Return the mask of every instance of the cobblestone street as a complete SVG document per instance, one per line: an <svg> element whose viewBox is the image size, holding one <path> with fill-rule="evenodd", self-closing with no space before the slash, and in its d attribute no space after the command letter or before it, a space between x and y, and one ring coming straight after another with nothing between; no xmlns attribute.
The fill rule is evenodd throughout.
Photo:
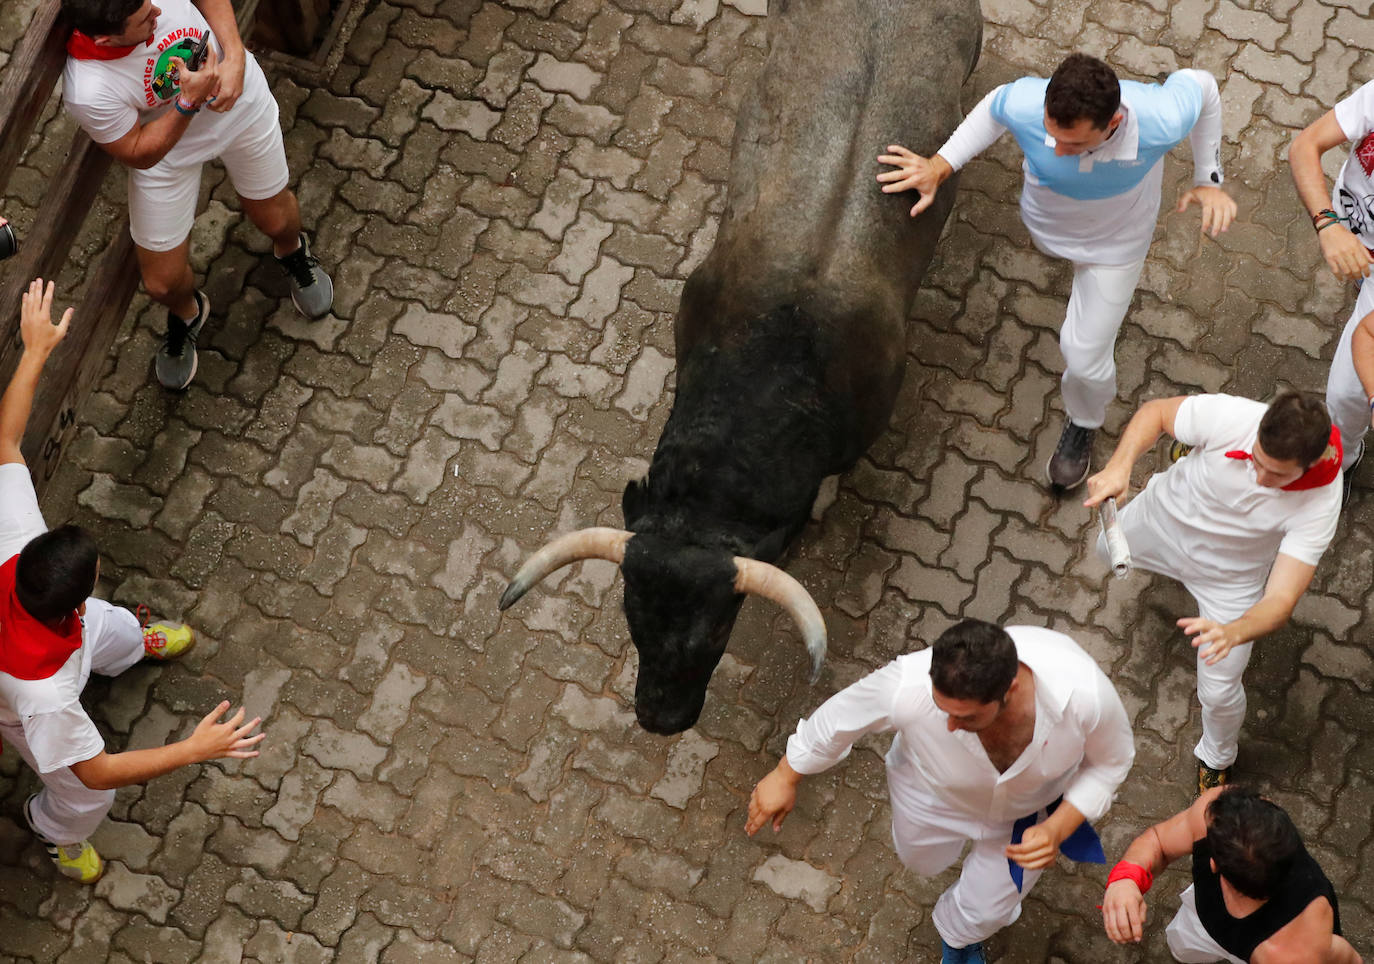
<svg viewBox="0 0 1374 964"><path fill-rule="evenodd" d="M193 623L201 641L183 665L141 666L86 690L111 749L148 747L185 734L221 699L244 700L269 734L260 759L192 767L124 791L93 841L110 865L94 889L59 878L20 814L37 781L8 747L0 761L0 963L41 962L853 961L939 960L930 909L954 873L924 880L903 869L892 849L881 740L867 740L835 770L809 779L782 833L743 834L749 790L775 763L796 721L834 691L967 616L1063 629L1093 654L1117 686L1136 726L1137 764L1100 830L1110 860L1139 832L1191 800L1198 723L1192 650L1173 621L1196 610L1180 585L1140 573L1115 581L1090 551L1097 524L1077 498L1053 499L1041 480L1060 428L1057 339L1071 271L1033 249L1016 210L1021 155L1009 136L970 166L909 328L907 378L889 432L822 500L788 568L815 596L830 628L830 659L814 688L795 629L774 605L748 601L695 729L670 739L640 731L632 716L636 664L611 563L574 565L502 615L496 601L521 560L553 533L621 521L621 490L644 471L672 401L673 317L684 279L709 249L724 200L735 111L766 57L767 0L359 0L364 10L328 83L315 89L271 73L306 225L337 286L333 317L304 322L218 165L207 168L208 205L193 234L193 261L215 306L190 390L170 394L150 374L165 315L140 294L43 505L48 522L86 525L103 548L101 595ZM1135 80L1191 65L1217 75L1225 109L1222 160L1240 218L1217 242L1199 237L1197 212L1171 213L1193 170L1185 144L1167 162L1161 225L1117 350L1120 394L1095 451L1102 462L1138 402L1163 395L1222 390L1264 399L1278 383L1318 391L1355 295L1328 272L1285 165L1292 135L1374 74L1372 0L984 0L984 50L962 104L1021 74L1046 75L1073 48L1099 55ZM1259 642L1246 679L1251 700L1236 778L1257 784L1289 811L1337 889L1344 932L1364 955L1374 954L1374 603L1374 469L1365 464L1335 541L1289 627ZM990 959L1014 964L1167 961L1163 932L1188 877L1185 860L1156 883L1145 944L1119 949L1103 934L1098 910L1106 869L1059 861L1028 898L1022 919L989 942ZM71 121L51 118L0 208L24 234L45 175L70 140ZM113 228L124 188L114 175L75 256L68 291ZM0 11L0 48L12 49L37 2L8 0Z"/></svg>

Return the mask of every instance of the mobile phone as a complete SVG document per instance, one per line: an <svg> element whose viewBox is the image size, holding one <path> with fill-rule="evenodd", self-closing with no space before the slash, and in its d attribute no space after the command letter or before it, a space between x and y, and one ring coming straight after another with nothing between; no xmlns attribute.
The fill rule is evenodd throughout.
<svg viewBox="0 0 1374 964"><path fill-rule="evenodd" d="M208 58L208 46L211 34L206 29L202 34L199 41L186 61L189 71L199 71Z"/></svg>

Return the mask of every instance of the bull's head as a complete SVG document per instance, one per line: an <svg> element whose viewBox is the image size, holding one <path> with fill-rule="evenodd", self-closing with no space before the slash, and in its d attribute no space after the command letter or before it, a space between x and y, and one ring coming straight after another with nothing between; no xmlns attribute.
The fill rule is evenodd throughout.
<svg viewBox="0 0 1374 964"><path fill-rule="evenodd" d="M575 561L594 558L616 562L625 577L625 608L632 638L641 658L635 700L638 723L651 732L670 735L692 727L701 712L711 674L722 656L744 595L756 594L782 605L798 624L811 658L811 682L818 677L826 651L826 629L819 609L804 588L791 576L771 564L717 550L680 544L652 535L599 527L577 531L554 540L528 559L510 582L499 603L504 611L546 576Z"/></svg>

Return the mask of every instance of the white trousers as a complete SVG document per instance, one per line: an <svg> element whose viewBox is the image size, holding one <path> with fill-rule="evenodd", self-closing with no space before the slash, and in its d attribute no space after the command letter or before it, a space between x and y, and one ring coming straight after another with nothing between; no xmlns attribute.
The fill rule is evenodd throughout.
<svg viewBox="0 0 1374 964"><path fill-rule="evenodd" d="M1166 929L1166 939L1171 954L1175 960L1187 964L1213 964L1220 961L1229 964L1247 964L1240 959L1230 954L1214 941L1202 924L1196 910L1193 884L1180 895L1181 907Z"/></svg>
<svg viewBox="0 0 1374 964"><path fill-rule="evenodd" d="M107 814L115 799L115 790L90 790L67 766L48 773L38 773L44 787L34 800L30 812L33 828L50 842L62 845L74 844L89 837ZM115 677L137 663L144 655L142 630L133 612L91 597L87 602L83 645L91 647L91 670L102 675ZM14 747L30 768L38 771L20 725L0 725L0 740Z"/></svg>
<svg viewBox="0 0 1374 964"><path fill-rule="evenodd" d="M894 845L903 864L920 876L934 876L956 861L967 842L973 845L964 858L959 879L939 897L931 917L941 938L952 947L964 947L981 941L1019 919L1022 898L1031 890L1043 871L1024 870L1022 891L1017 890L1003 849L1010 843L1012 823L974 825L965 817L944 813L942 805L932 798L929 808L893 807L892 830Z"/></svg>
<svg viewBox="0 0 1374 964"><path fill-rule="evenodd" d="M1355 370L1352 352L1353 333L1364 317L1374 311L1374 284L1365 283L1361 286L1354 310L1339 340L1328 377L1326 403L1332 420L1340 431L1344 450L1343 469L1348 468L1354 461L1361 442L1371 426L1371 413L1367 394Z"/></svg>
<svg viewBox="0 0 1374 964"><path fill-rule="evenodd" d="M1072 287L1060 336L1060 349L1066 367L1060 382L1065 411L1072 422L1083 427L1098 428L1104 423L1107 406L1116 397L1115 341L1144 265L1143 259L1125 266L1098 265L1075 262Z"/></svg>
<svg viewBox="0 0 1374 964"><path fill-rule="evenodd" d="M1171 523L1165 514L1156 509L1148 489L1135 497L1119 512L1118 521L1129 547L1133 566L1178 580L1194 598L1200 616L1223 624L1237 619L1263 597L1264 584L1228 582L1199 572L1190 560L1184 559L1159 534ZM1238 740L1248 706L1242 678L1253 651L1253 642L1234 647L1216 665L1208 665L1200 654L1196 656L1197 692L1201 708L1202 735L1194 750L1196 757L1211 768L1222 769L1232 766L1238 754ZM1099 533L1096 552L1106 563L1109 559L1104 537Z"/></svg>

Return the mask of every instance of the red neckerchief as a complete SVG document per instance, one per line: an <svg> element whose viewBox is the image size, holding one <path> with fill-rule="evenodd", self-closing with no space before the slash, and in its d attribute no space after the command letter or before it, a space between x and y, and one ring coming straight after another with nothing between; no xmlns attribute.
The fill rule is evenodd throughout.
<svg viewBox="0 0 1374 964"><path fill-rule="evenodd" d="M137 45L129 46L109 46L97 44L92 38L77 30L73 30L67 42L66 48L69 55L77 60L98 60L105 61L121 59L137 49Z"/></svg>
<svg viewBox="0 0 1374 964"><path fill-rule="evenodd" d="M53 676L82 645L82 623L75 609L54 628L30 615L20 603L15 592L18 554L0 566L0 671L23 680L41 680Z"/></svg>
<svg viewBox="0 0 1374 964"><path fill-rule="evenodd" d="M1328 446L1319 460L1312 465L1298 479L1280 488L1285 491L1303 491L1322 487L1331 483L1339 477L1343 458L1343 449L1339 429L1332 425ZM1250 461L1253 456L1248 452L1237 450L1225 452L1227 458Z"/></svg>

